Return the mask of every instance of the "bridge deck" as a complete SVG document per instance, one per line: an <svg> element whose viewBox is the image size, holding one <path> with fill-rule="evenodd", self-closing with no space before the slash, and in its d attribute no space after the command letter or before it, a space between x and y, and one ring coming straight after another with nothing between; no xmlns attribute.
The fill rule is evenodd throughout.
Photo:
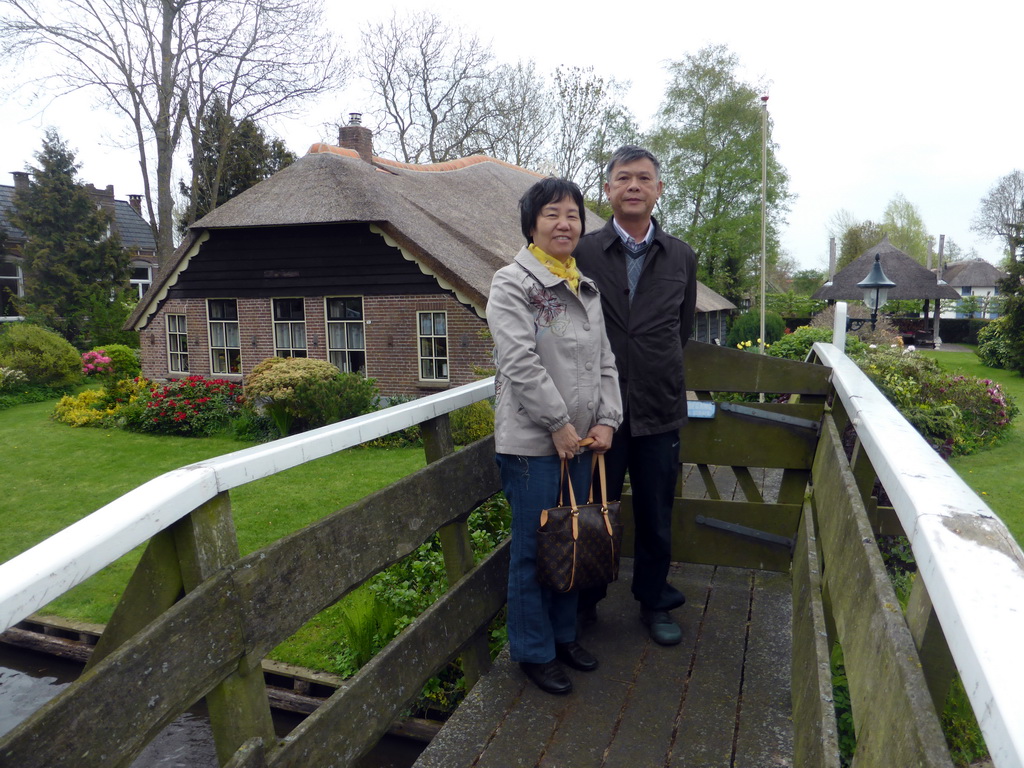
<svg viewBox="0 0 1024 768"><path fill-rule="evenodd" d="M630 561L623 561L623 574L600 607L599 619L580 639L600 659L601 667L594 673L572 672L574 692L566 697L550 696L533 687L503 651L489 674L474 689L415 764L416 768L511 768L541 766L545 768L651 768L658 766L765 768L791 765L790 647L791 601L789 576L783 574L701 565L677 565L670 580L687 594L687 604L676 612L683 629L683 643L667 648L652 644L638 618L636 603L629 592Z"/></svg>

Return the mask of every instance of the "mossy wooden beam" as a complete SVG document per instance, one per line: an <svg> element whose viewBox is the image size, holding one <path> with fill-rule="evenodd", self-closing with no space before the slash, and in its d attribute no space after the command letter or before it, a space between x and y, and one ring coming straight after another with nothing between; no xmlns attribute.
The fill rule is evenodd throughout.
<svg viewBox="0 0 1024 768"><path fill-rule="evenodd" d="M712 419L691 419L681 431L680 459L685 463L705 464L726 466L739 465L755 467L810 469L817 441L815 430L727 411L719 408ZM744 404L753 409L768 414L788 415L813 421L819 421L823 410L819 405L761 404Z"/></svg>
<svg viewBox="0 0 1024 768"><path fill-rule="evenodd" d="M951 768L952 764L912 638L883 565L854 476L849 467L836 425L826 416L813 472L815 482L812 497L819 527L824 579L829 586L838 639L843 647L857 740L854 768L906 765Z"/></svg>
<svg viewBox="0 0 1024 768"><path fill-rule="evenodd" d="M792 672L791 687L793 708L794 740L793 764L810 768L840 768L838 729L834 708L830 658L830 645L825 623L825 614L821 591L820 561L811 505L804 505L793 561L792 576L793 609Z"/></svg>
<svg viewBox="0 0 1024 768"><path fill-rule="evenodd" d="M829 388L830 369L824 366L762 355L690 340L687 344L685 358L687 386L691 389L718 392L748 392L783 393L807 395L826 395Z"/></svg>
<svg viewBox="0 0 1024 768"><path fill-rule="evenodd" d="M397 713L414 699L432 673L459 652L465 640L486 624L504 606L508 564L508 544L507 540L476 568L471 575L463 579L418 618L395 640L379 653L350 680L348 686L337 693L295 729L285 744L268 759L268 768L346 767L371 748L387 730Z"/></svg>

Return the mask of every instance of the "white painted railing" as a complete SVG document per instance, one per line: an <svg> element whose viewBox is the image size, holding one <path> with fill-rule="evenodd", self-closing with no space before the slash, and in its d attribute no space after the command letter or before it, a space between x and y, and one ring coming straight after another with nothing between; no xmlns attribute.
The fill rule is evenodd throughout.
<svg viewBox="0 0 1024 768"><path fill-rule="evenodd" d="M997 768L1024 768L1024 675L1021 671L1021 645L1024 640L1024 554L1002 521L944 461L852 361L833 344L818 344L813 347L819 361L833 368L833 385L857 431L858 437L902 524L953 658ZM845 338L845 311L842 324L836 323L836 338Z"/></svg>
<svg viewBox="0 0 1024 768"><path fill-rule="evenodd" d="M182 467L151 480L0 566L0 632L20 621L186 515L221 492L393 433L494 395L494 378L488 379L310 431Z"/></svg>

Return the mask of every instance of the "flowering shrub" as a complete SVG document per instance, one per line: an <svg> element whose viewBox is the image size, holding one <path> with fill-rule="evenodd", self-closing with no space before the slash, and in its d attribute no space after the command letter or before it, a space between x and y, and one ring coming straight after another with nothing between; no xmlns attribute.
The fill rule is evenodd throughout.
<svg viewBox="0 0 1024 768"><path fill-rule="evenodd" d="M190 376L185 379L172 381L165 384L149 384L147 393L128 403L124 408L123 424L125 428L133 431L190 436L208 436L222 428L237 411L242 400L240 384L222 379L205 379L200 376Z"/></svg>
<svg viewBox="0 0 1024 768"><path fill-rule="evenodd" d="M1005 434L1019 409L995 382L946 373L932 360L898 348L880 348L871 350L856 361L861 368L919 432L944 456L970 454L995 443Z"/></svg>
<svg viewBox="0 0 1024 768"><path fill-rule="evenodd" d="M726 346L733 347L738 347L741 342L751 342L751 344L745 344L743 348L752 346L755 339L760 338L760 313L755 310L751 310L735 318L728 331L726 342ZM786 327L783 318L775 312L767 311L765 315L765 331L764 335L766 344L772 344L782 338Z"/></svg>
<svg viewBox="0 0 1024 768"><path fill-rule="evenodd" d="M112 375L114 368L111 358L107 356L105 350L97 349L82 354L82 373L87 376L108 376Z"/></svg>
<svg viewBox="0 0 1024 768"><path fill-rule="evenodd" d="M105 392L99 389L88 389L76 395L63 396L58 402L51 415L54 420L73 427L92 426L100 427L108 425L116 410L107 406Z"/></svg>
<svg viewBox="0 0 1024 768"><path fill-rule="evenodd" d="M832 329L821 327L802 326L792 332L788 332L779 340L772 345L767 353L770 356L802 361L806 359L814 343L819 342L831 342L833 334ZM846 334L846 354L851 355L862 352L867 346L854 335Z"/></svg>
<svg viewBox="0 0 1024 768"><path fill-rule="evenodd" d="M20 385L27 383L28 379L22 371L12 368L0 366L0 391L7 389L14 389Z"/></svg>
<svg viewBox="0 0 1024 768"><path fill-rule="evenodd" d="M304 358L275 358L266 359L259 363L246 379L245 390L247 402L259 413L265 413L272 418L281 436L287 435L297 423L300 429L314 428L373 411L377 393L374 381L353 373L343 373L329 361Z"/></svg>

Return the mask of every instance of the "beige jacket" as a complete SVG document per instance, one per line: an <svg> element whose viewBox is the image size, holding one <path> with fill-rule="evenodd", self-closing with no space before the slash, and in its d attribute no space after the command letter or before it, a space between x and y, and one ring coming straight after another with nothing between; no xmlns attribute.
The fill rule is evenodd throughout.
<svg viewBox="0 0 1024 768"><path fill-rule="evenodd" d="M581 277L578 295L573 293L565 280L555 276L524 247L510 265L497 271L493 277L486 310L488 324L493 338L496 369L495 443L497 453L533 456L556 454L551 434L571 421L581 438L597 423L617 429L622 419L622 407L614 358L606 335L599 293L590 278Z"/></svg>

